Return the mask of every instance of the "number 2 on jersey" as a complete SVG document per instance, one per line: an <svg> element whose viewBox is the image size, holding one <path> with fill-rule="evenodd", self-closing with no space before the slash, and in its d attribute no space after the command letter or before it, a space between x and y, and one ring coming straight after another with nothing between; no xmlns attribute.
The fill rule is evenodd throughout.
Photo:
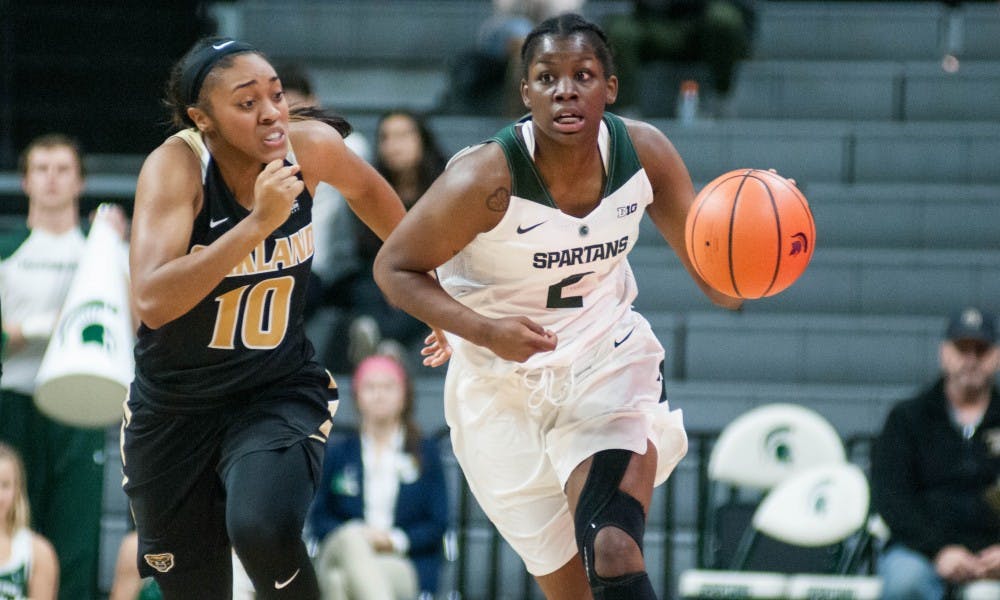
<svg viewBox="0 0 1000 600"><path fill-rule="evenodd" d="M557 283L549 286L546 305L547 308L580 308L583 304L583 296L563 296L564 288L571 286L577 283L587 275L594 272L590 271L569 276Z"/></svg>
<svg viewBox="0 0 1000 600"><path fill-rule="evenodd" d="M219 349L234 349L238 321L243 323L240 329L243 346L249 349L267 350L277 347L285 336L289 320L292 292L295 282L291 275L263 280L253 285L241 286L215 298L218 308L212 340L208 347Z"/></svg>

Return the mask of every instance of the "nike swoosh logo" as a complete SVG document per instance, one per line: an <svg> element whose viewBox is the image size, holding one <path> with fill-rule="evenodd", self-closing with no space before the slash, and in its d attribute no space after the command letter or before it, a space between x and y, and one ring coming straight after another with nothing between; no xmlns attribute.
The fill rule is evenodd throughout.
<svg viewBox="0 0 1000 600"><path fill-rule="evenodd" d="M215 228L220 225L227 221L228 221L228 217L216 220L210 220L209 224L210 228Z"/></svg>
<svg viewBox="0 0 1000 600"><path fill-rule="evenodd" d="M523 234L528 232L538 227L547 222L546 220L541 222L527 227L518 226L516 230L518 234Z"/></svg>
<svg viewBox="0 0 1000 600"><path fill-rule="evenodd" d="M280 590L286 587L296 578L300 571L300 569L297 569L290 578L283 582L274 581L274 587L276 590Z"/></svg>
<svg viewBox="0 0 1000 600"><path fill-rule="evenodd" d="M225 42L217 44L212 45L213 49L220 50L228 46L229 45L234 43L233 39Z"/></svg>
<svg viewBox="0 0 1000 600"><path fill-rule="evenodd" d="M616 348L618 347L630 338L630 337L634 331L634 327L620 340L615 340L614 343L614 347Z"/></svg>

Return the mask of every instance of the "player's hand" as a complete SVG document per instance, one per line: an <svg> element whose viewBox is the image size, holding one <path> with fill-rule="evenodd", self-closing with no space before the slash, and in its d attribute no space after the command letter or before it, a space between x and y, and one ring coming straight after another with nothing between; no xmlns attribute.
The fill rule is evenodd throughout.
<svg viewBox="0 0 1000 600"><path fill-rule="evenodd" d="M300 169L299 165L284 166L282 158L269 162L257 177L254 188L254 202L251 215L259 220L267 229L268 233L273 231L288 219L293 205L297 197L304 189L304 182L296 176Z"/></svg>
<svg viewBox="0 0 1000 600"><path fill-rule="evenodd" d="M452 354L452 348L445 335L444 331L437 328L433 328L431 333L425 338L424 342L425 346L421 349L421 353L424 357L423 364L429 367L437 367L446 363L450 358Z"/></svg>
<svg viewBox="0 0 1000 600"><path fill-rule="evenodd" d="M393 550L393 546L391 538L386 531L365 525L364 530L364 534L369 543L376 552L389 552Z"/></svg>
<svg viewBox="0 0 1000 600"><path fill-rule="evenodd" d="M508 317L493 320L492 327L485 345L500 358L517 362L524 362L536 353L552 351L557 347L557 337L553 332L546 330L536 323L525 317Z"/></svg>
<svg viewBox="0 0 1000 600"><path fill-rule="evenodd" d="M983 571L981 577L995 579L1000 577L1000 544L994 544L984 549L977 554Z"/></svg>
<svg viewBox="0 0 1000 600"><path fill-rule="evenodd" d="M120 205L106 202L101 204L93 211L89 215L89 219L92 224L99 215L103 219L112 227L122 240L128 240L130 224L127 215Z"/></svg>
<svg viewBox="0 0 1000 600"><path fill-rule="evenodd" d="M738 311L742 310L744 300L740 298L737 298L716 292L712 289L711 299L713 303L722 308L733 311Z"/></svg>
<svg viewBox="0 0 1000 600"><path fill-rule="evenodd" d="M948 581L955 583L962 583L978 577L978 559L966 548L960 545L947 545L939 551L934 560L935 569L939 576Z"/></svg>
<svg viewBox="0 0 1000 600"><path fill-rule="evenodd" d="M770 169L766 169L771 173L772 173L781 177L792 184L792 185L797 187L796 179L792 178L787 178L779 174L776 169L772 168L768 168Z"/></svg>
<svg viewBox="0 0 1000 600"><path fill-rule="evenodd" d="M6 337L4 350L9 355L22 349L26 344L26 338L19 324L11 323L4 323L3 332Z"/></svg>

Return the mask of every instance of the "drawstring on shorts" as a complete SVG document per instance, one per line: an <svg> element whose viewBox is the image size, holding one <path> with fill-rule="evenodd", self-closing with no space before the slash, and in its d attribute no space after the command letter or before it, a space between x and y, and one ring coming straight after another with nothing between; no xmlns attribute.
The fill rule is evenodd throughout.
<svg viewBox="0 0 1000 600"><path fill-rule="evenodd" d="M525 372L521 374L522 383L530 392L527 399L527 405L532 412L538 412L544 404L548 403L555 407L561 406L569 401L573 394L576 382L573 369L568 366L563 367L544 367L539 370Z"/></svg>

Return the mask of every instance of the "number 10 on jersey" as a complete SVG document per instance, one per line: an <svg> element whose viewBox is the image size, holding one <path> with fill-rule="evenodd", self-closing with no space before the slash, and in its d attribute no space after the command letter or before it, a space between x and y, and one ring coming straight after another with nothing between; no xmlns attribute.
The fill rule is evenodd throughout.
<svg viewBox="0 0 1000 600"><path fill-rule="evenodd" d="M241 286L215 298L218 307L213 334L209 347L219 349L234 349L238 323L243 346L249 349L269 350L277 347L284 338L288 327L294 278L290 276L265 279L253 285Z"/></svg>

